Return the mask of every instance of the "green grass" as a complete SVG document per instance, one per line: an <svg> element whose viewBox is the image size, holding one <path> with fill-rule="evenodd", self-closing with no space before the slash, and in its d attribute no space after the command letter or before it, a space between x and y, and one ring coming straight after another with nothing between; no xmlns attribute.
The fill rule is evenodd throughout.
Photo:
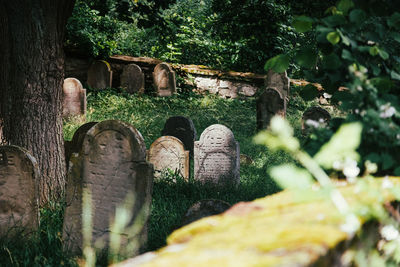
<svg viewBox="0 0 400 267"><path fill-rule="evenodd" d="M203 130L212 124L224 124L232 130L236 139L240 144L240 152L249 156L255 161L253 165L241 165L240 170L241 183L238 187L226 188L222 189L200 184L190 179L189 183L178 178L176 183L171 183L170 179L155 182L154 187L149 232L148 250L153 250L165 245L166 237L179 226L181 217L192 204L201 199L211 198L224 200L232 204L242 201L249 201L280 191L267 173L269 167L280 163L292 161L285 153L272 153L262 146L256 145L252 142L252 138L256 133L256 116L255 99L249 98L244 100L234 99L224 99L211 95L201 96L190 93L176 95L172 97L162 98L143 95L129 95L112 89L99 92L92 92L88 94L88 109L86 121L101 121L111 119L116 119L130 123L140 131L144 138L147 149L160 135L165 122L170 116L181 115L189 117L193 120L199 138ZM62 232L63 207L58 205L41 210L41 224L39 232L30 239L19 242L6 239L0 240L0 265L9 266L74 266L74 260L63 253L61 240ZM301 138L301 117L304 110L316 103L304 102L296 93L296 88L293 88L293 96L288 104L287 111L287 117L295 129L295 135ZM66 140L70 140L74 132L83 122L79 120L64 121L64 136Z"/></svg>

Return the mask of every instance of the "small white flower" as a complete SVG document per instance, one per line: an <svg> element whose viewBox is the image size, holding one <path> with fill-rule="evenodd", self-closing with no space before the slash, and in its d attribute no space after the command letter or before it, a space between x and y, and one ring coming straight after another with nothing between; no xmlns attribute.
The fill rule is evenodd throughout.
<svg viewBox="0 0 400 267"><path fill-rule="evenodd" d="M331 98L332 96L332 95L325 92L324 94L323 92L323 97L327 99Z"/></svg>
<svg viewBox="0 0 400 267"><path fill-rule="evenodd" d="M359 230L360 226L361 226L360 222L357 217L353 214L351 214L346 216L346 220L345 223L340 226L340 227L342 231L348 233L346 234L352 235Z"/></svg>
<svg viewBox="0 0 400 267"><path fill-rule="evenodd" d="M355 88L359 91L362 91L364 89L360 86L358 86Z"/></svg>
<svg viewBox="0 0 400 267"><path fill-rule="evenodd" d="M393 188L393 184L392 182L388 177L387 175L383 180L381 187L382 185L382 189L386 189Z"/></svg>
<svg viewBox="0 0 400 267"><path fill-rule="evenodd" d="M320 125L317 121L309 119L307 120L306 121L306 125L311 127L318 128Z"/></svg>
<svg viewBox="0 0 400 267"><path fill-rule="evenodd" d="M349 158L347 158L344 164L343 170L343 174L347 177L346 178L350 179L350 180L355 178L360 173L360 169L358 168L357 163L356 161Z"/></svg>
<svg viewBox="0 0 400 267"><path fill-rule="evenodd" d="M381 110L380 117L381 118L389 118L393 116L395 114L396 110L394 107L390 106L390 103L388 103L380 107L380 112Z"/></svg>
<svg viewBox="0 0 400 267"><path fill-rule="evenodd" d="M399 233L397 229L392 225L387 225L383 227L382 228L380 232L383 238L384 238L388 241L390 241L394 240L399 237Z"/></svg>

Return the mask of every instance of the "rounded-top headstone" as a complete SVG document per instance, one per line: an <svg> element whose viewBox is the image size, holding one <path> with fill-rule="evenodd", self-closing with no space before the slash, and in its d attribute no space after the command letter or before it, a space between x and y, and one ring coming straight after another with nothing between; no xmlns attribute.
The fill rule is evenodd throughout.
<svg viewBox="0 0 400 267"><path fill-rule="evenodd" d="M80 115L84 115L86 112L86 91L83 87L80 81L74 78L65 78L63 85L63 117L73 116Z"/></svg>
<svg viewBox="0 0 400 267"><path fill-rule="evenodd" d="M240 183L240 153L239 144L235 139L231 130L225 126L220 124L214 124L205 129L201 135L199 141L195 142L194 155L194 165L195 179L202 182L211 183L218 185L225 185L229 184L236 185Z"/></svg>
<svg viewBox="0 0 400 267"><path fill-rule="evenodd" d="M328 111L320 107L316 106L315 106L308 109L303 113L302 120L302 128L303 132L307 130L310 126L315 128L322 127L326 126L329 122L331 118L331 117Z"/></svg>
<svg viewBox="0 0 400 267"><path fill-rule="evenodd" d="M125 66L124 66L120 79L121 87L126 89L127 92L132 94L133 93L143 93L144 91L144 74L139 66L135 64L130 64Z"/></svg>
<svg viewBox="0 0 400 267"><path fill-rule="evenodd" d="M285 71L281 73L276 73L274 70L270 69L267 74L267 76L264 84L266 88L274 88L278 90L286 101L289 101L290 89L290 80L288 76L287 77L287 72Z"/></svg>
<svg viewBox="0 0 400 267"><path fill-rule="evenodd" d="M0 236L12 234L13 230L17 231L21 230L26 233L32 232L38 228L39 220L38 200L39 196L38 191L38 179L40 178L37 163L33 156L26 150L16 146L0 146Z"/></svg>
<svg viewBox="0 0 400 267"><path fill-rule="evenodd" d="M192 120L189 118L182 116L174 116L169 118L168 118L161 133L164 136L173 136L181 140L184 145L186 150L190 151L190 154L193 156L194 143L197 138L197 133Z"/></svg>
<svg viewBox="0 0 400 267"><path fill-rule="evenodd" d="M188 224L198 220L202 218L222 213L229 209L231 206L230 204L224 201L215 199L205 199L197 202L190 207L186 212L181 221L181 227Z"/></svg>
<svg viewBox="0 0 400 267"><path fill-rule="evenodd" d="M131 212L132 216L129 220L125 229L120 231L121 247L131 242L137 243L142 250L147 239L147 220L150 210L153 181L153 165L145 161L146 149L142 135L132 126L124 122L113 120L108 120L96 124L88 130L84 138L79 154L73 154L70 161L71 165L68 171L66 195L67 207L65 213L63 231L65 249L75 254L81 253L83 244L82 224L84 191L88 192L91 199L92 220L93 224L91 245L99 249L103 250L108 248L111 228L111 223L114 219L117 208L123 205ZM135 249L121 253L126 256L134 256L139 252ZM138 232L134 233L128 231L136 223ZM100 239L105 244L101 247L96 247Z"/></svg>
<svg viewBox="0 0 400 267"><path fill-rule="evenodd" d="M93 62L89 68L87 78L87 84L91 87L95 89L103 89L107 88L112 87L112 73L110 65L108 62L102 60L98 60Z"/></svg>
<svg viewBox="0 0 400 267"><path fill-rule="evenodd" d="M153 78L154 86L156 90L158 96L170 96L176 92L176 86L175 73L170 65L166 63L159 63L155 68L153 74Z"/></svg>
<svg viewBox="0 0 400 267"><path fill-rule="evenodd" d="M189 177L189 153L185 149L183 144L178 138L171 136L162 136L154 141L150 147L148 153L148 161L153 164L155 173L155 177L160 177L164 173L169 170L173 172L178 174L187 180Z"/></svg>

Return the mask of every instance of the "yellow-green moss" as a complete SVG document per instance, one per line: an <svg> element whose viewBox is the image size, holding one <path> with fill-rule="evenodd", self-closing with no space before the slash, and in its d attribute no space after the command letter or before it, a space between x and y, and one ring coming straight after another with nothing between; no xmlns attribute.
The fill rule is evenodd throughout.
<svg viewBox="0 0 400 267"><path fill-rule="evenodd" d="M156 266L202 266L206 267L239 266L262 266L307 265L314 262L341 242L353 238L340 229L344 219L331 202L317 189L305 195L298 192L288 190L245 204L238 205L224 214L205 218L173 232L168 239L168 246L156 252L156 257L141 266L145 267ZM377 190L375 196L371 196L361 189L353 185L344 184L338 188L349 203L364 204L368 205L377 203L377 198L381 198L386 201L391 201L395 198L387 189L382 187L382 179L375 179L369 182ZM395 187L400 185L400 179L393 177L389 179ZM365 218L359 218L363 224Z"/></svg>

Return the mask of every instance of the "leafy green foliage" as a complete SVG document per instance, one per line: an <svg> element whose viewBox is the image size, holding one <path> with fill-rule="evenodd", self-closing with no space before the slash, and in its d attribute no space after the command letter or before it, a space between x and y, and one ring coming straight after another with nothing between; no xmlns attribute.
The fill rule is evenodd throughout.
<svg viewBox="0 0 400 267"><path fill-rule="evenodd" d="M398 82L400 70L400 59L397 55L400 51L400 37L398 33L400 13L396 12L396 8L391 9L390 1L360 1L342 0L321 19L313 18L316 37L316 49L300 49L296 51L294 57L300 66L310 69L304 72L307 80L320 83L327 93L333 94L332 101L338 104L342 111L348 114L345 122L360 121L363 125L363 131L361 144L359 152L363 159L370 159L379 164L381 173L393 172L395 167L394 162L400 162L400 154L395 151L400 151L400 99L398 95ZM310 88L304 88L304 95L307 99L313 96L309 94ZM270 65L281 55L277 55L266 62ZM313 60L307 61L313 56L317 59L315 69L312 64ZM338 91L338 87L344 87L348 89ZM328 133L319 132L324 136ZM279 64L283 67L288 65ZM301 32L305 28L300 28Z"/></svg>

